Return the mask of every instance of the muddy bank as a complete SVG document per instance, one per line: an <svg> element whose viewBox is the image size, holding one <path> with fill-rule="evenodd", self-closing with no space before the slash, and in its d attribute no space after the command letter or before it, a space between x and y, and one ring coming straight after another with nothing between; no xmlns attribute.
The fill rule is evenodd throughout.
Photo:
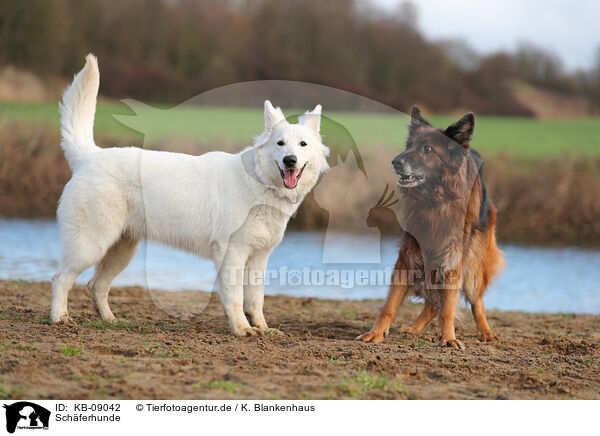
<svg viewBox="0 0 600 436"><path fill-rule="evenodd" d="M398 328L417 317L420 305L408 304L401 309L391 334L385 343L376 345L355 342L353 338L369 328L382 301L336 301L267 296L265 307L266 320L288 334L283 337L272 335L256 338L236 338L229 335L222 309L216 297L200 292L170 293L153 291L154 301L148 291L140 288L116 288L111 293L111 306L117 317L128 320L109 326L98 321L86 292L79 286L71 294L70 310L76 324L67 326L48 326L50 284L3 281L0 286L0 398L124 399L169 398L210 399L233 398L274 399L328 399L359 398L382 399L519 399L600 398L600 316L561 314L553 315L490 311L490 325L502 338L501 342L484 344L477 341L475 327L468 313L456 331L468 349L461 351L437 348L435 323L416 337L400 333ZM204 313L188 319L169 316L156 306L155 299L162 307L185 315L186 307L210 301Z"/></svg>

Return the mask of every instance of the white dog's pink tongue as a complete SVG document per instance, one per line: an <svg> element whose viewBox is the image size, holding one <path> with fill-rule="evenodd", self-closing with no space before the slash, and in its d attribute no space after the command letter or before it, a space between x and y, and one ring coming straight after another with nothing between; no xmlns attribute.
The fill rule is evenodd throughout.
<svg viewBox="0 0 600 436"><path fill-rule="evenodd" d="M294 188L296 187L300 170L293 170L289 169L285 171L284 183L287 188Z"/></svg>

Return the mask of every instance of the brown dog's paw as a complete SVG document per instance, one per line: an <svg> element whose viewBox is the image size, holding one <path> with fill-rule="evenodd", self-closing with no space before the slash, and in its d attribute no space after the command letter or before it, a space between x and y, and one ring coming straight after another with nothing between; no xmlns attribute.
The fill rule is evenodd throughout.
<svg viewBox="0 0 600 436"><path fill-rule="evenodd" d="M382 332L376 332L370 331L366 333L364 333L355 338L355 340L359 341L368 342L379 343L383 342L384 338L389 333L389 329L388 331Z"/></svg>
<svg viewBox="0 0 600 436"><path fill-rule="evenodd" d="M490 331L481 331L478 333L478 337L479 341L485 342L498 341L499 339L498 335L496 335L493 331L489 330Z"/></svg>
<svg viewBox="0 0 600 436"><path fill-rule="evenodd" d="M455 348L458 349L463 350L466 348L465 347L462 342L457 339L449 339L447 340L443 339L439 342L438 346L443 347Z"/></svg>
<svg viewBox="0 0 600 436"><path fill-rule="evenodd" d="M405 326L401 327L400 331L401 333L412 334L418 334L419 332L420 331L416 331L413 327L409 325L410 326Z"/></svg>

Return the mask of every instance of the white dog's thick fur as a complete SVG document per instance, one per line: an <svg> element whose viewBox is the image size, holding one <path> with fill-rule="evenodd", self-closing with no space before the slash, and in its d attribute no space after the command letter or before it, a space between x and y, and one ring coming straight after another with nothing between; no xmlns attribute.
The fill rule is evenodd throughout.
<svg viewBox="0 0 600 436"><path fill-rule="evenodd" d="M218 272L219 294L234 335L257 335L268 329L263 313L264 284L262 280L245 285L235 273L247 268L263 274L271 251L281 240L289 219L306 195L315 185L320 174L328 169L326 158L329 152L319 137L321 106L299 117L299 124L289 124L280 109L265 101L265 131L255 139L254 145L237 154L214 152L196 156L134 148L98 148L93 141L93 124L99 81L99 73L96 58L88 54L85 65L65 92L60 108L61 116L62 147L74 174L63 191L57 213L63 248L61 271L53 278L51 320L55 323L68 321L68 294L77 276L91 265L96 265L94 276L88 285L94 306L104 321L116 320L108 305L108 295L112 280L131 262L141 240L146 238L191 252L214 261ZM296 156L296 163L290 168L290 155Z"/></svg>

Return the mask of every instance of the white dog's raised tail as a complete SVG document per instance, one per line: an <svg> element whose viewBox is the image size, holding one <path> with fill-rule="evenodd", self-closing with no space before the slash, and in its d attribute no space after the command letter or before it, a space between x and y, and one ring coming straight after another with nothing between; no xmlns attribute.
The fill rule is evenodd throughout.
<svg viewBox="0 0 600 436"><path fill-rule="evenodd" d="M99 150L93 140L93 128L97 97L99 86L99 71L96 57L92 54L87 54L85 67L75 76L73 82L65 91L59 107L61 118L61 131L62 139L61 144L70 167L74 170L85 156Z"/></svg>

